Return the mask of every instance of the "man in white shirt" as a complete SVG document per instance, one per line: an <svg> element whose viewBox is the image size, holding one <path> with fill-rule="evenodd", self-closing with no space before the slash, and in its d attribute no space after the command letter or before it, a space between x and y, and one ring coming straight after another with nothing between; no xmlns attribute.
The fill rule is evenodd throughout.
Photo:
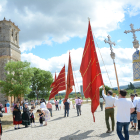
<svg viewBox="0 0 140 140"><path fill-rule="evenodd" d="M134 106L131 100L125 98L127 93L125 90L120 90L119 99L116 99L114 105L117 106L117 117L116 115L117 123L117 132L118 136L120 139L121 140L129 140L129 132L128 130L130 122L130 114L135 111L134 108ZM123 127L125 138L122 134L122 129Z"/></svg>
<svg viewBox="0 0 140 140"><path fill-rule="evenodd" d="M107 95L104 94L104 89L102 92L102 96L104 97L105 103L105 118L107 129L108 129L106 133L110 133L111 132L110 129L109 121L109 117L111 117L112 127L112 131L114 131L115 122L114 117L114 106L115 98L113 97L112 96L113 93L110 89L107 93Z"/></svg>
<svg viewBox="0 0 140 140"><path fill-rule="evenodd" d="M77 116L79 116L79 113L81 116L81 104L82 102L79 96L78 99L75 99L77 112Z"/></svg>

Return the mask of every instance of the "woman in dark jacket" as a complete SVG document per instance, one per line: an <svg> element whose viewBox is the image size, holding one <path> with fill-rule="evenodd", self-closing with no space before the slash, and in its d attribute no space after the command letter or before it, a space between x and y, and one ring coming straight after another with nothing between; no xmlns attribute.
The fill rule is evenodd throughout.
<svg viewBox="0 0 140 140"><path fill-rule="evenodd" d="M15 129L20 129L19 124L23 123L22 122L21 112L20 109L19 102L17 102L14 108L13 113L13 123L15 126ZM17 124L18 126L18 128L16 128Z"/></svg>
<svg viewBox="0 0 140 140"><path fill-rule="evenodd" d="M22 120L22 124L26 126L24 127L28 127L29 124L30 126L30 118L29 109L27 104L25 104L25 108L23 109Z"/></svg>

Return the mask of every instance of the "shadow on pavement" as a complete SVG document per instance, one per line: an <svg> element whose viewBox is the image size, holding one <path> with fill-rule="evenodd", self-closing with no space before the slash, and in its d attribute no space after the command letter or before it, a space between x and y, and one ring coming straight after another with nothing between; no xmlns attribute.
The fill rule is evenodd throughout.
<svg viewBox="0 0 140 140"><path fill-rule="evenodd" d="M12 131L17 131L21 129L25 129L23 128L28 129L24 127L20 127L20 129L15 130L13 126L13 129L11 130L4 131L4 133Z"/></svg>
<svg viewBox="0 0 140 140"><path fill-rule="evenodd" d="M129 135L139 135L139 131L137 131L131 130L130 132L129 130Z"/></svg>
<svg viewBox="0 0 140 140"><path fill-rule="evenodd" d="M50 119L50 123L52 121L62 120L61 119L65 117L58 117L58 118L51 120Z"/></svg>
<svg viewBox="0 0 140 140"><path fill-rule="evenodd" d="M101 137L102 138L112 136L116 134L108 133L103 133L99 135L96 135L96 137Z"/></svg>
<svg viewBox="0 0 140 140"><path fill-rule="evenodd" d="M90 138L93 136L87 136L95 130L89 130L89 131L78 134L77 133L81 130L79 130L74 133L60 138L59 140L73 140L78 139L80 140Z"/></svg>
<svg viewBox="0 0 140 140"><path fill-rule="evenodd" d="M71 118L80 117L78 116L72 116L74 117L69 117Z"/></svg>
<svg viewBox="0 0 140 140"><path fill-rule="evenodd" d="M100 138L108 137L116 134L108 133L102 133L104 134L96 135L96 137L102 137ZM129 135L139 135L139 131L129 131ZM124 134L124 132L122 131L123 136ZM117 132L116 133L117 135Z"/></svg>

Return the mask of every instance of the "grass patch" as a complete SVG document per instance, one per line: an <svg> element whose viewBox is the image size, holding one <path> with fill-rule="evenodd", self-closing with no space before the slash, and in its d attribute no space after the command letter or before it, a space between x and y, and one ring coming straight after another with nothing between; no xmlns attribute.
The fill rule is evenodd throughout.
<svg viewBox="0 0 140 140"><path fill-rule="evenodd" d="M14 128L13 121L13 115L5 115L1 118L2 124L2 125L3 130L10 129L8 128L12 127ZM35 117L35 122L39 122L39 120L38 113L34 113ZM21 123L20 125L22 125Z"/></svg>
<svg viewBox="0 0 140 140"><path fill-rule="evenodd" d="M2 126L3 130L9 129L8 128L13 126L13 115L4 115L1 119L2 123Z"/></svg>

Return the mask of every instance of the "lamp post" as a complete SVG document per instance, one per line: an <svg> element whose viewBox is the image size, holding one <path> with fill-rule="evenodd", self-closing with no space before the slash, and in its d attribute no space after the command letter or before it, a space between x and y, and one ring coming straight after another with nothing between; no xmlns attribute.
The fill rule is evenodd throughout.
<svg viewBox="0 0 140 140"><path fill-rule="evenodd" d="M115 62L115 53L113 51L112 45L116 46L115 45L115 42L111 42L111 41L110 37L111 38L108 34L107 38L108 36L108 42L105 38L104 42L109 44L110 46L111 54L110 55L113 60L114 67L116 76L117 83L118 89L118 93L120 93L120 91L118 79L116 67Z"/></svg>

